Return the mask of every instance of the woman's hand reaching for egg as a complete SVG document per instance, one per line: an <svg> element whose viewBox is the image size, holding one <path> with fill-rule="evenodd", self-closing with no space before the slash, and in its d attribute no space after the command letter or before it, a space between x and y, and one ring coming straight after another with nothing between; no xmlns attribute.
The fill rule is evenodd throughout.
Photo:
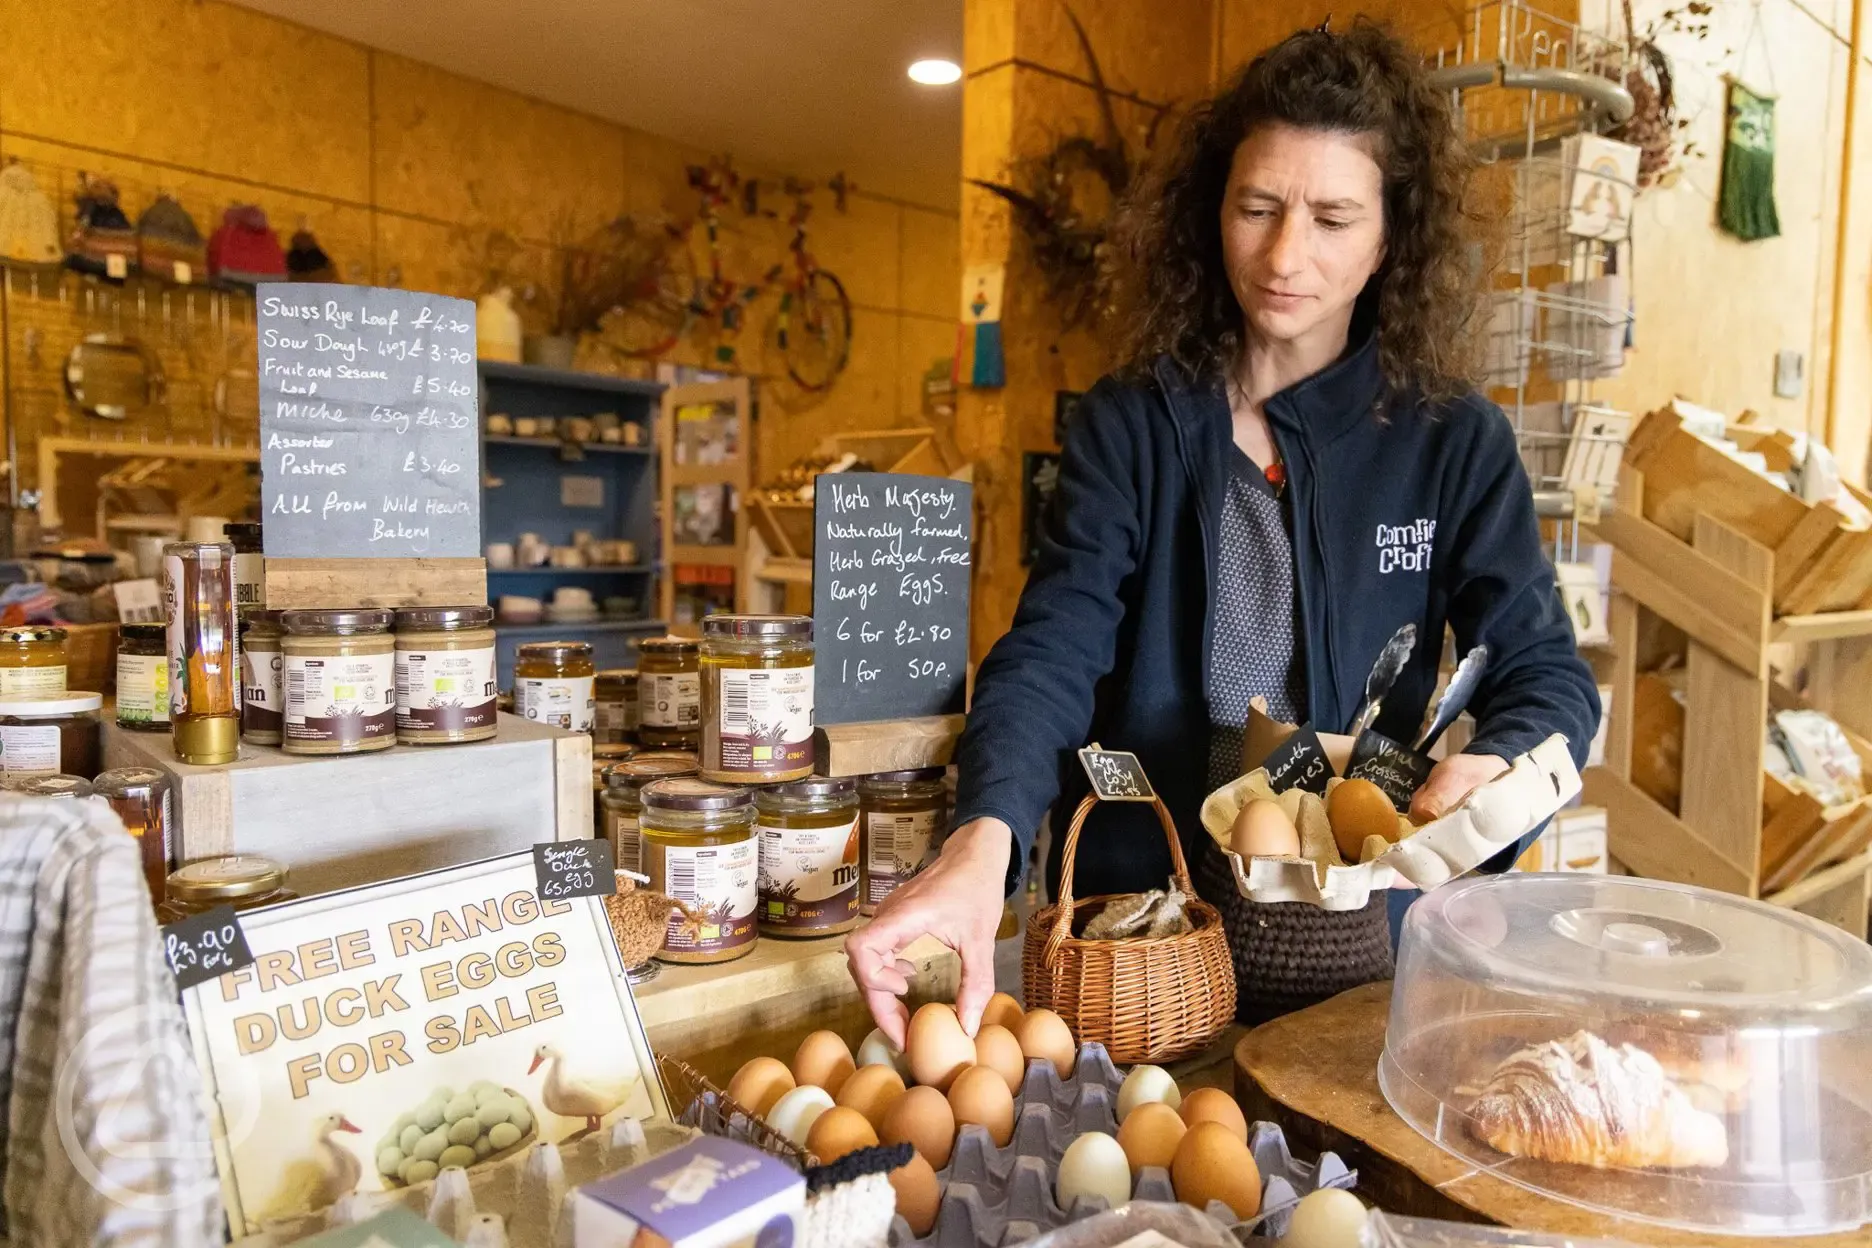
<svg viewBox="0 0 1872 1248"><path fill-rule="evenodd" d="M1413 797L1410 814L1413 823L1422 825L1440 818L1459 805L1478 787L1509 770L1509 763L1498 756L1462 753L1449 756L1434 767L1425 783Z"/></svg>
<svg viewBox="0 0 1872 1248"><path fill-rule="evenodd" d="M982 1012L994 990L994 941L1002 913L1004 890L1013 841L1010 827L998 819L981 818L960 827L950 835L936 861L884 900L871 922L855 930L845 943L850 970L878 1027L896 1048L903 1049L909 1015L901 997L909 990L910 965L899 957L903 949L926 933L958 952L962 971L954 1008L970 1037L978 1030Z"/></svg>

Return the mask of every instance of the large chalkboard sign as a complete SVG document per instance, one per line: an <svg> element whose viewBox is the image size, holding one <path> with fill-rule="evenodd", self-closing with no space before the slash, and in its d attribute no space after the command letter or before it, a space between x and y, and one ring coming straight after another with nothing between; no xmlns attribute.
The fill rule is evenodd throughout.
<svg viewBox="0 0 1872 1248"><path fill-rule="evenodd" d="M417 292L335 284L265 283L256 292L257 366L261 411L262 514L265 554L271 557L471 557L479 555L480 457L474 305L464 300Z"/></svg>
<svg viewBox="0 0 1872 1248"><path fill-rule="evenodd" d="M947 478L881 473L837 473L816 478L813 601L815 625L815 719L820 725L956 713L963 710L967 661L972 522L972 486Z"/></svg>

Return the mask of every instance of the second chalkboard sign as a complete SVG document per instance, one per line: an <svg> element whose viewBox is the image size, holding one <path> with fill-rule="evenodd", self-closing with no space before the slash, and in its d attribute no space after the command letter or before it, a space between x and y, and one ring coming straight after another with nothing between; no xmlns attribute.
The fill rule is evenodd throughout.
<svg viewBox="0 0 1872 1248"><path fill-rule="evenodd" d="M272 557L472 557L480 554L480 449L474 306L469 301L418 292L336 284L264 283L255 291L265 555Z"/></svg>
<svg viewBox="0 0 1872 1248"><path fill-rule="evenodd" d="M966 682L972 527L972 487L948 478L900 474L840 473L819 475L814 492L815 721L821 725L946 714L963 710Z"/></svg>

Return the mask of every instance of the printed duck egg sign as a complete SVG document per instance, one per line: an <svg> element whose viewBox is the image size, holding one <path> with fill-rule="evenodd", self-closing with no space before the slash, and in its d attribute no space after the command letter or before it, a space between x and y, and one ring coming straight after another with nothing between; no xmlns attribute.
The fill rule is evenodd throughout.
<svg viewBox="0 0 1872 1248"><path fill-rule="evenodd" d="M262 494L265 554L270 557L472 557L480 554L480 452L474 304L464 300L419 292L334 284L262 283L256 290L257 373L260 391Z"/></svg>
<svg viewBox="0 0 1872 1248"><path fill-rule="evenodd" d="M223 1193L235 1239L258 1231L262 1219L321 1209L353 1191L391 1190L426 1180L451 1163L471 1167L540 1140L565 1144L617 1119L667 1117L668 1107L599 899L541 900L536 891L534 854L526 852L251 912L241 922L255 962L184 991L184 1005L197 1058L226 1138L220 1153Z"/></svg>

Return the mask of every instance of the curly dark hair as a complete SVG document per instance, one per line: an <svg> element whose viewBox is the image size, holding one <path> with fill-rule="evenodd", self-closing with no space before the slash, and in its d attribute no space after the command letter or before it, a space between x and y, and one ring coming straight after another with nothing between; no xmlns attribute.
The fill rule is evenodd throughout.
<svg viewBox="0 0 1872 1248"><path fill-rule="evenodd" d="M1224 264L1219 214L1235 150L1256 127L1272 124L1371 136L1382 175L1386 257L1359 300L1376 314L1382 372L1394 393L1414 388L1423 399L1452 398L1470 389L1475 373L1473 319L1480 287L1467 248L1471 220L1464 201L1474 163L1459 135L1447 95L1430 86L1421 57L1382 26L1361 18L1343 32L1311 30L1293 34L1249 63L1219 94L1193 108L1181 123L1176 141L1126 198L1114 232L1111 308L1118 355L1133 373L1166 355L1193 379L1221 378L1235 365L1242 343L1243 319Z"/></svg>

